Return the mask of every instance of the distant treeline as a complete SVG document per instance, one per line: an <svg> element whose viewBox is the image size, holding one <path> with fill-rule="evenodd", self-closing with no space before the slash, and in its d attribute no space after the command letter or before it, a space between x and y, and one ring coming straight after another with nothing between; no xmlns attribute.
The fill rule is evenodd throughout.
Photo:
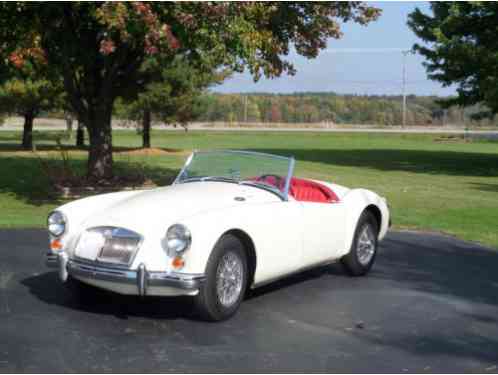
<svg viewBox="0 0 498 375"><path fill-rule="evenodd" d="M242 94L229 94L207 93L203 95L198 99L195 110L197 117L197 121L208 122L222 122L315 123L357 124L399 125L402 123L402 96L381 96L343 95L332 93L321 93L307 92L292 94L268 94L264 93ZM421 96L409 95L407 100L406 125L442 125L449 124L498 125L498 120L487 120L475 121L471 119L472 114L478 112L478 108L466 108L452 107L445 110L438 102L438 97L432 96Z"/></svg>

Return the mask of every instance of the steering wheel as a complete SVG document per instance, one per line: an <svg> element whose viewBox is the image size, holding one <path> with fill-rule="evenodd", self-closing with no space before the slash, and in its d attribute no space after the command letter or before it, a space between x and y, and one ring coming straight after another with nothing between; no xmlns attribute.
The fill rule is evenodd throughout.
<svg viewBox="0 0 498 375"><path fill-rule="evenodd" d="M282 183L284 182L282 177L274 174L265 174L260 176L259 176L257 180L259 181L266 182L265 180L270 177L276 178L275 179L275 185L270 183L268 183L268 184L273 186L278 189L281 189L282 187Z"/></svg>

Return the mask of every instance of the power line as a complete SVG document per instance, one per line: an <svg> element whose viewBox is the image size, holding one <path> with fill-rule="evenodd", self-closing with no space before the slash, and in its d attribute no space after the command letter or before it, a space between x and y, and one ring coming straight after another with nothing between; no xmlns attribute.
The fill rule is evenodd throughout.
<svg viewBox="0 0 498 375"><path fill-rule="evenodd" d="M401 53L405 51L409 51L411 49L407 48L330 48L322 51L322 53Z"/></svg>
<svg viewBox="0 0 498 375"><path fill-rule="evenodd" d="M386 84L392 86L396 86L401 87L403 80L350 80L336 79L332 79L327 82L340 83L354 84L365 85L373 85ZM427 80L416 80L410 81L406 80L406 85L419 85L428 83L432 83Z"/></svg>

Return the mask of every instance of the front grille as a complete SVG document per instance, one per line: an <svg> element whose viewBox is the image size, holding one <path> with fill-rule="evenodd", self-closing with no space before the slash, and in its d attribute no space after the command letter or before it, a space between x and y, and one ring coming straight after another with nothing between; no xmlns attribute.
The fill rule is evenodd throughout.
<svg viewBox="0 0 498 375"><path fill-rule="evenodd" d="M130 263L140 241L140 238L107 238L103 247L97 259L102 262L115 262L124 264L128 264Z"/></svg>
<svg viewBox="0 0 498 375"><path fill-rule="evenodd" d="M76 250L76 256L89 260L106 263L129 266L133 260L136 253L142 241L142 237L137 233L123 228L113 227L95 227L86 230L81 237Z"/></svg>

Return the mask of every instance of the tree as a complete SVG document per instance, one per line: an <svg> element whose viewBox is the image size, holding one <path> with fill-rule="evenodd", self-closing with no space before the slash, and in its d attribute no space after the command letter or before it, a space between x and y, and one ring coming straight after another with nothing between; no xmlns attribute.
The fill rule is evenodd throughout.
<svg viewBox="0 0 498 375"><path fill-rule="evenodd" d="M230 73L226 71L218 71L206 65L201 67L191 66L185 58L178 56L172 61L165 63L152 57L143 66L149 76L156 76L134 97L129 109L129 117L142 121L142 128L143 148L151 148L150 135L152 118L154 116L167 123L178 123L186 126L187 122L192 120L196 117L195 102L208 86L221 82Z"/></svg>
<svg viewBox="0 0 498 375"><path fill-rule="evenodd" d="M76 147L79 148L80 148L84 147L85 143L84 139L85 135L84 128L84 124L80 119L78 116L77 125L76 143Z"/></svg>
<svg viewBox="0 0 498 375"><path fill-rule="evenodd" d="M252 98L248 98L247 109L247 121L250 122L254 122L256 123L261 121L261 113L258 105Z"/></svg>
<svg viewBox="0 0 498 375"><path fill-rule="evenodd" d="M276 123L278 123L282 121L282 114L279 106L278 103L272 101L271 106L270 121Z"/></svg>
<svg viewBox="0 0 498 375"><path fill-rule="evenodd" d="M0 86L0 108L3 112L16 114L22 116L24 120L22 143L23 149L32 149L33 145L33 140L32 136L34 119L38 116L41 111L51 109L55 104L58 95L60 95L61 87L45 79L33 80L29 78L22 79L18 78L13 78Z"/></svg>
<svg viewBox="0 0 498 375"><path fill-rule="evenodd" d="M88 165L88 176L99 179L112 176L112 146L111 119L114 100L137 85L144 87L144 79L140 70L145 59L152 55L167 57L182 54L194 65L225 66L241 72L245 65L257 80L263 74L269 77L275 77L285 72L294 73L293 65L284 59L293 45L298 54L313 58L327 45L327 39L341 37L340 22L351 21L366 24L378 16L379 10L359 2L303 3L262 3L256 2L232 3L180 2L176 3L146 2L103 2L39 3L5 2L0 4L0 37L9 34L4 43L28 47L39 46L45 53L49 67L63 78L66 91L73 107L84 122L89 134L90 142ZM15 26L6 20L16 19Z"/></svg>
<svg viewBox="0 0 498 375"><path fill-rule="evenodd" d="M498 39L496 35L498 31L498 4L494 2L435 2L431 4L432 15L426 14L417 9L409 15L408 24L415 34L424 41L425 45L415 44L414 49L424 56L427 60L426 67L429 78L439 81L445 86L454 84L458 85L457 92L458 96L444 102L446 106L454 105L467 106L483 102L490 110L480 115L492 116L498 112Z"/></svg>
<svg viewBox="0 0 498 375"><path fill-rule="evenodd" d="M50 109L62 102L62 81L50 76L47 68L45 55L42 50L35 45L21 50L2 42L0 46L0 112L21 115L24 119L22 146L25 150L33 147L32 136L34 119L38 116L41 111ZM13 37L12 31L16 29L10 25L0 16L0 37Z"/></svg>
<svg viewBox="0 0 498 375"><path fill-rule="evenodd" d="M73 139L72 138L73 124L74 119L73 116L74 116L71 112L66 110L64 113L64 119L66 123L66 132L68 136L69 140Z"/></svg>

